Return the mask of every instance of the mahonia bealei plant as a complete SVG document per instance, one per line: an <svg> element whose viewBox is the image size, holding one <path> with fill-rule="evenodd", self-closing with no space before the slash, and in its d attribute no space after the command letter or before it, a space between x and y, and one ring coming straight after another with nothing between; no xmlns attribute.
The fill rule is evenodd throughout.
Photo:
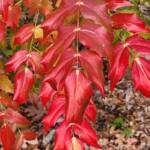
<svg viewBox="0 0 150 150"><path fill-rule="evenodd" d="M132 78L134 82L135 89L140 91L145 96L150 97L150 59L147 57L150 53L150 41L143 36L150 34L150 29L146 23L139 17L139 13L135 10L133 2L125 0L34 0L0 0L0 42L6 45L6 51L9 46L14 50L11 57L6 64L6 74L14 72L14 84L13 101L0 100L8 108L5 110L1 110L0 119L3 123L0 129L0 137L4 150L18 150L22 144L24 139L32 140L37 136L33 131L27 130L23 130L20 135L16 137L14 129L10 125L12 124L30 125L30 122L18 112L18 107L27 102L30 92L35 91L35 85L40 87L39 97L43 106L47 110L47 114L43 119L44 130L47 132L59 121L60 122L56 129L55 138L54 150L85 150L85 143L98 149L102 149L97 140L96 133L90 124L96 122L96 108L92 100L95 88L105 97L103 67L103 60L107 58L109 71L109 78L111 82L110 88L111 92L115 87L118 81L122 79L128 67L132 70ZM24 17L27 10L27 21L24 21ZM10 41L6 38L10 35Z"/></svg>

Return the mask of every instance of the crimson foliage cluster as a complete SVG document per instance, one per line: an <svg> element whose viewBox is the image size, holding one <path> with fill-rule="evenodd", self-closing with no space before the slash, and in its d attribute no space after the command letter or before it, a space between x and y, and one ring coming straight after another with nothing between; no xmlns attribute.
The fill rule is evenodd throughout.
<svg viewBox="0 0 150 150"><path fill-rule="evenodd" d="M110 90L113 90L118 81L122 79L128 67L132 72L132 78L134 82L135 90L139 90L144 96L150 97L150 62L147 56L150 54L150 41L143 36L150 33L150 29L142 19L138 15L135 11L128 9L134 7L133 3L125 0L54 0L23 0L19 1L7 0L0 0L0 43L7 43L8 30L12 30L10 36L11 40L10 45L15 51L6 64L6 73L14 72L14 87L13 102L1 99L1 103L5 105L8 109L2 109L0 117L2 124L0 131L1 142L5 150L16 150L20 148L24 139L31 140L36 138L36 134L32 131L20 128L23 126L31 126L30 122L18 112L19 107L27 102L29 92L33 92L38 82L40 87L39 97L43 106L47 109L47 114L43 119L44 131L49 131L61 117L61 122L57 128L55 134L55 139L54 150L84 150L85 143L101 150L101 146L97 143L96 133L90 124L96 122L96 109L92 99L95 88L105 97L103 67L103 60L107 58L109 72L110 86ZM21 25L20 21L23 17L25 12L28 12L28 16L32 21ZM11 128L11 124L16 125ZM18 134L17 129L21 130Z"/></svg>

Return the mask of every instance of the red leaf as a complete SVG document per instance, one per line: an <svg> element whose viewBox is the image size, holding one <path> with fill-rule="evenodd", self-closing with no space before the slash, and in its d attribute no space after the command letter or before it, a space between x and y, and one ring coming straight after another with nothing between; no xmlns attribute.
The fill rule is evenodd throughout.
<svg viewBox="0 0 150 150"><path fill-rule="evenodd" d="M8 7L11 5L13 5L13 0L1 0L0 3L0 13L1 13L3 17L8 15Z"/></svg>
<svg viewBox="0 0 150 150"><path fill-rule="evenodd" d="M108 33L106 29L102 26L100 26L96 24L87 23L82 26L81 26L79 34L79 38L81 43L86 47L91 49L92 50L96 51L99 56L101 56L111 58L112 52L111 54L112 48L112 35ZM104 41L106 42L103 42Z"/></svg>
<svg viewBox="0 0 150 150"><path fill-rule="evenodd" d="M0 112L0 121L3 121L5 118L5 113L4 112Z"/></svg>
<svg viewBox="0 0 150 150"><path fill-rule="evenodd" d="M24 49L22 50L20 50L14 54L6 64L6 71L8 72L12 72L12 71L16 72L24 63L25 65L25 63L30 65L31 66L32 66L34 72L36 72L40 73L42 70L42 65L41 67L40 62L41 56L39 52L33 52L29 53L29 51Z"/></svg>
<svg viewBox="0 0 150 150"><path fill-rule="evenodd" d="M38 52L36 52L32 51L32 52L27 54L26 56L28 59L27 60L27 64L28 62L30 66L32 66L34 72L38 73L42 73L43 71L43 69L40 63L41 58L41 54Z"/></svg>
<svg viewBox="0 0 150 150"><path fill-rule="evenodd" d="M143 24L139 25L133 24L125 24L122 26L128 30L128 31L136 33L141 32L148 32L149 34L150 30L150 29L146 28L148 27L144 25L146 24L141 25Z"/></svg>
<svg viewBox="0 0 150 150"><path fill-rule="evenodd" d="M5 35L5 24L4 23L0 21L0 41L1 43L4 39Z"/></svg>
<svg viewBox="0 0 150 150"><path fill-rule="evenodd" d="M42 102L43 106L47 106L46 105L48 101L52 101L54 96L56 93L56 92L51 86L48 82L44 82L41 88L40 95L41 96L39 96Z"/></svg>
<svg viewBox="0 0 150 150"><path fill-rule="evenodd" d="M30 124L30 122L23 116L16 111L15 111L11 109L7 109L5 113L5 117L7 118L5 118L8 122L9 120L9 123L18 125L19 126L29 126Z"/></svg>
<svg viewBox="0 0 150 150"><path fill-rule="evenodd" d="M14 150L20 150L22 145L24 142L24 140L34 140L37 136L37 134L35 132L26 130L21 132L20 132L16 139L14 147Z"/></svg>
<svg viewBox="0 0 150 150"><path fill-rule="evenodd" d="M0 12L1 12L7 7L12 4L13 4L13 0L1 0L0 3Z"/></svg>
<svg viewBox="0 0 150 150"><path fill-rule="evenodd" d="M27 50L21 50L17 52L10 58L10 59L6 64L6 71L8 72L12 72L12 71L16 72L21 65L25 63L27 59L26 54L27 56L28 52Z"/></svg>
<svg viewBox="0 0 150 150"><path fill-rule="evenodd" d="M46 28L49 31L56 30L63 22L65 17L69 14L73 14L79 7L80 5L80 9L82 16L83 16L87 19L93 19L91 20L96 21L97 24L100 24L104 26L110 31L110 27L109 23L110 21L108 17L105 3L101 1L85 0L80 1L80 2L75 1L71 0L73 1L63 1L61 7L52 14L51 15L42 25L42 27Z"/></svg>
<svg viewBox="0 0 150 150"><path fill-rule="evenodd" d="M139 24L139 25L144 23L138 18L136 14L128 14L122 13L118 13L114 15L113 14L112 18L114 22L115 26L120 26L118 27L122 26L127 23L135 24Z"/></svg>
<svg viewBox="0 0 150 150"><path fill-rule="evenodd" d="M65 146L65 142L66 143L68 139L71 139L71 128L69 128L69 125L68 125L64 122L56 129L55 140L54 150L66 150Z"/></svg>
<svg viewBox="0 0 150 150"><path fill-rule="evenodd" d="M41 122L43 122L45 131L48 131L54 124L55 126L55 124L59 118L63 115L64 115L65 111L65 98L63 96L59 96L55 99L54 99L50 105L50 107L48 111L48 115L44 117L43 121Z"/></svg>
<svg viewBox="0 0 150 150"><path fill-rule="evenodd" d="M104 84L103 69L102 59L94 52L86 50L82 52L81 51L81 56L80 58L82 67L86 70L90 79L95 83L97 87L104 96ZM89 58L91 59L86 59Z"/></svg>
<svg viewBox="0 0 150 150"><path fill-rule="evenodd" d="M96 134L94 130L90 127L89 123L85 120L82 122L82 125L75 124L74 126L74 130L77 135L78 135L79 139L87 143L92 146L97 147L95 148L100 148L100 146L97 142Z"/></svg>
<svg viewBox="0 0 150 150"><path fill-rule="evenodd" d="M143 21L142 22L140 18L137 18L139 17L135 14L130 14L118 13L112 16L112 20L114 21L114 27L117 28L125 27L128 31L133 32L149 32L149 29L148 29Z"/></svg>
<svg viewBox="0 0 150 150"><path fill-rule="evenodd" d="M41 64L44 66L45 70L49 69L49 70L53 67L55 67L55 65L58 60L61 56L64 50L68 48L71 44L75 38L75 33L73 33L74 27L75 26L70 26L72 27L61 27L59 30L59 34L54 45L50 47L48 47L48 48L44 54L42 59Z"/></svg>
<svg viewBox="0 0 150 150"><path fill-rule="evenodd" d="M0 129L0 136L2 143L2 147L3 145L4 150L13 150L13 146L15 142L15 137L14 133L10 127L8 125L4 124Z"/></svg>
<svg viewBox="0 0 150 150"><path fill-rule="evenodd" d="M80 2L84 3L80 5L81 9L81 13L84 17L84 18L92 20L97 24L99 24L109 31L111 31L111 23L109 18L108 15L106 7L106 3L103 1L99 1L87 0L83 0Z"/></svg>
<svg viewBox="0 0 150 150"><path fill-rule="evenodd" d="M112 10L115 10L119 8L128 6L132 6L130 2L125 0L106 0L108 4L108 8Z"/></svg>
<svg viewBox="0 0 150 150"><path fill-rule="evenodd" d="M139 36L135 35L136 36L129 37L126 41L126 43L128 46L129 47L132 49L133 49L142 55L145 56L150 54L150 49L149 51L150 47L150 41L149 40L145 40L145 39Z"/></svg>
<svg viewBox="0 0 150 150"><path fill-rule="evenodd" d="M49 82L55 90L56 88L58 91L60 87L61 88L63 86L66 76L68 73L72 68L72 66L74 62L74 56L75 54L73 49L69 49L65 51L62 55L59 61L59 64L57 65L56 66L48 75L45 79L44 81L47 82Z"/></svg>
<svg viewBox="0 0 150 150"><path fill-rule="evenodd" d="M14 150L20 150L21 147L24 141L24 139L22 133L16 136L16 138L14 148Z"/></svg>
<svg viewBox="0 0 150 150"><path fill-rule="evenodd" d="M16 104L13 100L12 102L12 97L11 97L6 94L2 92L0 92L0 103L6 107L9 108L13 108L11 109L17 110L18 108L17 102Z"/></svg>
<svg viewBox="0 0 150 150"><path fill-rule="evenodd" d="M74 7L74 10L78 9L80 6L80 11L82 16L87 19L93 20L97 24L101 24L101 25L106 27L109 31L110 29L110 25L109 27L110 22L107 12L106 5L104 1L96 1L90 0L74 1L76 0L69 1L65 0L63 10L66 10L66 6L67 8L71 8L72 6L72 11ZM72 12L74 11L70 12L70 13L74 13Z"/></svg>
<svg viewBox="0 0 150 150"><path fill-rule="evenodd" d="M80 30L79 35L79 39L80 41L84 46L94 50L101 56L103 55L104 56L110 58L111 56L110 50L111 48L111 37L107 32L105 28L98 25L89 24L85 24L78 30ZM44 54L43 58L41 62L45 69L46 71L48 67L49 68L51 69L53 65L61 54L63 50L68 49L68 48L76 37L76 32L78 29L77 30L75 26L69 26L65 27L61 27L59 30L59 34L55 43L53 46L48 48ZM104 39L105 43L101 41L103 41Z"/></svg>
<svg viewBox="0 0 150 150"><path fill-rule="evenodd" d="M34 140L37 136L37 134L33 131L29 131L27 130L22 132L24 139L29 140Z"/></svg>
<svg viewBox="0 0 150 150"><path fill-rule="evenodd" d="M34 33L33 31L34 27L34 25L32 24L27 24L23 25L17 33L14 38L14 43L17 44L23 44L29 40L30 40Z"/></svg>
<svg viewBox="0 0 150 150"><path fill-rule="evenodd" d="M13 28L14 29L18 26L20 18L21 18L21 8L17 5L13 5L15 6L10 6L8 10L8 14L5 18L4 16L4 20L7 26ZM15 15L15 20L14 18Z"/></svg>
<svg viewBox="0 0 150 150"><path fill-rule="evenodd" d="M74 6L70 6L72 7L62 7L57 10L50 15L42 24L42 27L46 29L48 32L58 29L58 28L64 19L68 14L69 12L69 14L74 11Z"/></svg>
<svg viewBox="0 0 150 150"><path fill-rule="evenodd" d="M150 69L149 65L150 67L150 62L142 58L136 58L133 63L132 68L132 78L134 82L135 86L136 91L137 90L140 90L142 94L148 97L150 97Z"/></svg>
<svg viewBox="0 0 150 150"><path fill-rule="evenodd" d="M66 99L66 121L68 122L81 123L83 118L83 115L88 104L93 93L92 87L90 86L90 82L88 80L84 75L83 73L78 70L74 70L76 71L71 72L67 77L65 81L65 85Z"/></svg>
<svg viewBox="0 0 150 150"><path fill-rule="evenodd" d="M90 102L86 109L85 114L90 121L96 122L96 107L92 100L90 100Z"/></svg>
<svg viewBox="0 0 150 150"><path fill-rule="evenodd" d="M113 48L115 49L114 60L115 60L112 65L109 73L109 77L111 81L111 88L110 86L111 91L113 90L116 84L123 76L124 75L129 63L129 55L128 48L123 46L123 45L119 43L120 44L115 45L117 46Z"/></svg>
<svg viewBox="0 0 150 150"><path fill-rule="evenodd" d="M110 67L109 77L111 80L111 89L112 91L118 81L122 78L125 72L125 71L129 64L129 50L131 54L132 53L135 53L135 55L139 55L143 57L147 57L145 56L149 55L150 43L148 40L146 40L143 38L136 35L128 38L125 43L121 44L122 43L118 43L114 48L115 52L113 61L114 60L115 60ZM131 58L136 56L132 56L130 53L131 57Z"/></svg>
<svg viewBox="0 0 150 150"><path fill-rule="evenodd" d="M14 94L15 92L13 99L14 100L18 102L20 104L22 104L26 102L27 101L27 97L31 88L32 88L32 86L34 83L34 77L31 71L27 68L25 68L25 69L21 71L15 76L14 87Z"/></svg>

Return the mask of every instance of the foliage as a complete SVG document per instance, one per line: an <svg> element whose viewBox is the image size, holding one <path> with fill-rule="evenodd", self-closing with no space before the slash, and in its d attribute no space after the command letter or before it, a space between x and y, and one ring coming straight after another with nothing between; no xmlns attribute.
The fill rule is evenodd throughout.
<svg viewBox="0 0 150 150"><path fill-rule="evenodd" d="M121 129L123 127L124 123L124 121L122 117L120 117L116 118L114 121L113 119L112 125L116 127L116 128L120 128Z"/></svg>
<svg viewBox="0 0 150 150"><path fill-rule="evenodd" d="M100 149L102 148L97 142L95 130L91 127L91 123L95 123L96 119L96 110L92 98L95 87L105 97L103 67L103 60L108 59L109 77L111 82L110 89L112 91L119 80L121 80L129 67L132 71L132 78L134 82L135 89L140 91L144 95L150 97L150 71L149 67L150 63L147 57L150 53L150 43L147 37L149 37L150 29L146 23L138 15L140 14L137 5L137 1L130 2L125 0L66 0L23 0L19 1L7 0L0 0L0 12L1 16L0 25L0 39L3 55L9 59L6 64L6 68L0 77L4 80L1 84L8 84L0 87L3 92L13 94L13 101L2 96L1 104L5 106L1 110L1 118L2 123L0 131L1 142L5 150L11 150L10 145L14 145L13 150L19 149L24 139L33 139L36 137L34 132L22 129L18 134L17 130L21 127L25 127L30 125L29 121L18 112L21 105L27 103L29 94L33 92L39 92L39 96L43 105L47 109L47 114L43 119L44 130L47 132L62 117L62 121L56 130L55 137L55 141L54 150L84 150L84 143ZM14 79L14 90L12 90L12 83L7 76ZM123 132L127 135L127 130ZM40 90L34 90L40 87Z"/></svg>
<svg viewBox="0 0 150 150"><path fill-rule="evenodd" d="M125 123L123 118L121 117L116 118L115 120L113 120L111 125L115 127L115 129L119 129L121 132L125 137L130 136L132 132L130 128L125 127Z"/></svg>

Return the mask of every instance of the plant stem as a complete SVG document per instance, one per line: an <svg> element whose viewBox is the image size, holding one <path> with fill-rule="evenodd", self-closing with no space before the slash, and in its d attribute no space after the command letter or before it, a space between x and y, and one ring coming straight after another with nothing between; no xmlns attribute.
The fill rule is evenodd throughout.
<svg viewBox="0 0 150 150"><path fill-rule="evenodd" d="M34 18L34 25L36 26L38 22L39 15L39 11L38 11ZM29 48L29 52L33 51L32 50L32 48L34 41L34 35L31 40Z"/></svg>
<svg viewBox="0 0 150 150"><path fill-rule="evenodd" d="M20 5L23 1L24 0L20 0L14 5Z"/></svg>
<svg viewBox="0 0 150 150"><path fill-rule="evenodd" d="M77 23L76 32L76 49L77 57L76 55L77 59L77 68L81 67L79 65L79 39L80 25L80 5L78 5L77 19ZM80 0L78 1L80 4Z"/></svg>

